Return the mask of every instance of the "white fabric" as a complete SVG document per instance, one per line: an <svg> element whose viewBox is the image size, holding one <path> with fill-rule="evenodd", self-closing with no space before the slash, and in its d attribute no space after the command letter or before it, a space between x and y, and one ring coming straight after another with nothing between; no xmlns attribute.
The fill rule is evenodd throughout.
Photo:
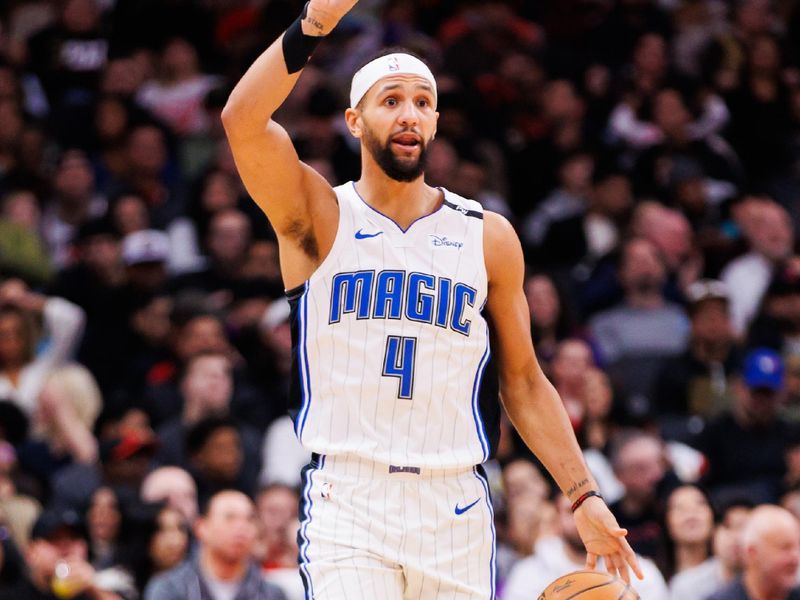
<svg viewBox="0 0 800 600"><path fill-rule="evenodd" d="M726 284L731 293L730 300L730 311L733 328L737 335L744 336L751 321L755 316L762 299L771 279L773 267L769 260L761 254L750 252L730 262L721 273L721 280Z"/></svg>
<svg viewBox="0 0 800 600"><path fill-rule="evenodd" d="M534 554L518 562L512 569L502 595L502 600L533 600L554 580L570 572L584 569L586 564L571 561L566 552L563 540L559 536L541 538L536 544ZM666 584L659 570L652 561L641 556L637 557L645 578L640 581L632 575L632 585L639 594L642 600L667 600L668 592ZM601 560L598 565L598 570L605 571Z"/></svg>
<svg viewBox="0 0 800 600"><path fill-rule="evenodd" d="M17 404L28 416L32 415L37 405L40 391L52 370L64 364L72 355L81 337L86 318L84 311L78 306L61 298L53 297L46 301L43 312L45 335L50 336L46 346L32 361L22 368L16 387L5 374L0 374L0 398L8 399Z"/></svg>
<svg viewBox="0 0 800 600"><path fill-rule="evenodd" d="M298 569L294 567L295 568L270 569L264 572L263 576L266 581L280 588L283 592L287 600L305 600L306 596L301 576Z"/></svg>
<svg viewBox="0 0 800 600"><path fill-rule="evenodd" d="M609 460L598 450L591 448L583 451L584 458L590 471L595 479L607 504L612 504L624 496L624 487L620 481L616 478Z"/></svg>
<svg viewBox="0 0 800 600"><path fill-rule="evenodd" d="M264 437L262 453L262 469L258 480L263 487L275 483L284 484L294 488L300 486L300 475L302 468L311 460L311 453L302 447L294 432L294 426L290 417L286 415L277 419L269 426Z"/></svg>
<svg viewBox="0 0 800 600"><path fill-rule="evenodd" d="M435 79L430 69L422 61L411 55L402 53L395 53L380 57L372 61L359 70L353 77L351 86L350 97L351 108L355 108L370 88L382 78L397 75L416 75L428 80L434 91L434 96L437 96L437 88Z"/></svg>
<svg viewBox="0 0 800 600"><path fill-rule="evenodd" d="M321 457L320 462L305 471L299 535L300 545L300 570L311 591L308 597L329 600L393 600L416 599L487 600L494 597L494 541L493 514L486 481L475 468L445 471L423 471L419 474L390 472L386 466L369 461L342 457Z"/></svg>
<svg viewBox="0 0 800 600"><path fill-rule="evenodd" d="M670 596L671 600L704 600L729 582L724 580L721 565L718 559L710 558L699 565L676 574L669 583Z"/></svg>
<svg viewBox="0 0 800 600"><path fill-rule="evenodd" d="M309 280L296 302L297 351L300 398L294 397L292 403L302 402L295 420L297 434L305 448L318 454L358 456L390 465L439 468L470 467L490 458L489 435L479 407L480 389L489 355L488 327L481 310L487 298L488 285L483 248L483 211L479 204L446 191L444 204L435 212L415 221L406 231L359 197L353 183L336 188L340 212L337 234L330 253Z"/></svg>
<svg viewBox="0 0 800 600"><path fill-rule="evenodd" d="M214 600L235 600L241 586L242 581L228 582L217 579L206 573L204 573L203 578L206 585Z"/></svg>

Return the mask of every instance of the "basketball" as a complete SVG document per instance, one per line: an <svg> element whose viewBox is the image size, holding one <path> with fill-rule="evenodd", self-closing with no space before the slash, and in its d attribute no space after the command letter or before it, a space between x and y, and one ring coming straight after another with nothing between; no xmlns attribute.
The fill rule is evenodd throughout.
<svg viewBox="0 0 800 600"><path fill-rule="evenodd" d="M623 580L604 572L583 570L570 573L560 577L551 583L539 596L537 600L638 600L640 597L632 587Z"/></svg>

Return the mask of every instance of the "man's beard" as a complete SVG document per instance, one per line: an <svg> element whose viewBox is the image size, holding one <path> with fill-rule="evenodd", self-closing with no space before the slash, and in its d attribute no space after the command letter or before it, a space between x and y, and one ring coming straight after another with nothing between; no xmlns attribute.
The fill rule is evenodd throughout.
<svg viewBox="0 0 800 600"><path fill-rule="evenodd" d="M423 174L427 155L427 147L424 140L420 140L419 146L420 150L418 159L414 162L406 162L399 160L391 149L391 138L383 145L370 128L365 125L364 130L364 141L372 157L388 177L398 182L410 182L415 180Z"/></svg>

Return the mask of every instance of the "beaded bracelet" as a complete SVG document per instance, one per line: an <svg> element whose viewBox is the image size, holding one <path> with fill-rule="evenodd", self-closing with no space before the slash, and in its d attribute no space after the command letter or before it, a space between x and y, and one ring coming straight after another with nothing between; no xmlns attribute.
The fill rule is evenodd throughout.
<svg viewBox="0 0 800 600"><path fill-rule="evenodd" d="M572 504L571 509L573 513L590 497L597 497L603 499L602 495L598 491L592 490L586 492L582 495Z"/></svg>

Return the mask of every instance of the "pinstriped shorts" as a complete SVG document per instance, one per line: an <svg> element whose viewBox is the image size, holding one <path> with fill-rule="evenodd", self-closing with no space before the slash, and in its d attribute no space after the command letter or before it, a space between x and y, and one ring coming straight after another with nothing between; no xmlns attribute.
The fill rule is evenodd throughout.
<svg viewBox="0 0 800 600"><path fill-rule="evenodd" d="M387 465L352 457L315 455L304 471L298 538L300 570L308 600L408 600L412 599L495 600L495 536L491 501L488 484L481 466L464 469L430 470L404 465Z"/></svg>

